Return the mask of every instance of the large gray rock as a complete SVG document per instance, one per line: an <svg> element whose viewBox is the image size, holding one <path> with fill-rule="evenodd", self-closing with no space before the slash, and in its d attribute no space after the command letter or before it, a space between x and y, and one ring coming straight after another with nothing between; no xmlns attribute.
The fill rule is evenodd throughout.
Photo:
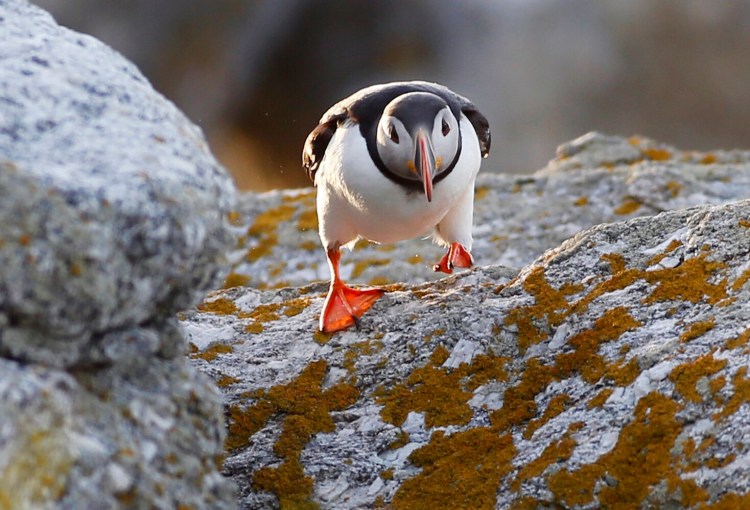
<svg viewBox="0 0 750 510"><path fill-rule="evenodd" d="M226 218L235 200L232 182L210 153L200 131L169 102L155 92L134 66L100 42L57 26L49 15L23 0L0 0L0 509L51 509L234 508L233 484L219 473L225 436L219 395L209 379L187 363L184 335L173 317L178 309L191 306L224 275L221 266L232 239Z"/></svg>
<svg viewBox="0 0 750 510"><path fill-rule="evenodd" d="M43 355L46 363L65 364L75 362L93 334L143 323L157 315L166 316L193 303L214 280L228 239L225 217L232 204L232 183L212 156L200 132L170 103L157 94L133 65L95 39L58 27L49 15L23 1L2 0L0 28L0 219L0 324L5 324L0 350L15 358L36 359Z"/></svg>
<svg viewBox="0 0 750 510"><path fill-rule="evenodd" d="M240 506L245 509L300 508L484 509L489 508L744 508L750 506L750 379L748 372L750 305L750 201L736 201L748 192L748 153L680 154L654 144L592 135L563 146L552 165L526 183L516 176L518 200L511 191L492 187L478 202L495 211L479 217L517 227L493 260L501 260L512 252L521 270L489 265L435 282L390 285L387 294L363 317L361 329L326 336L315 331L327 284L272 290L237 287L215 293L181 319L192 344L193 362L222 386L229 421L225 469L240 485ZM292 219L291 228L280 222L274 233L279 244L300 219L283 206L309 200L297 192L261 197L272 204L264 219ZM627 218L637 213L647 216L590 227L535 258L534 250L589 220ZM478 247L496 242L481 236L486 226L481 218L476 224ZM694 205L703 200L722 204L660 212L668 208ZM289 248L276 258L290 260L299 252Z"/></svg>

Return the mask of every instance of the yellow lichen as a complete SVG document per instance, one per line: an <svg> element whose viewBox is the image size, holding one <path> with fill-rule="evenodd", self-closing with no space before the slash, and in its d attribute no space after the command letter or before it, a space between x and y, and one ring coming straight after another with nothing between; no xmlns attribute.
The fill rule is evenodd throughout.
<svg viewBox="0 0 750 510"><path fill-rule="evenodd" d="M590 399L587 405L589 409L601 407L604 405L614 390L611 388L604 388L596 395Z"/></svg>
<svg viewBox="0 0 750 510"><path fill-rule="evenodd" d="M474 428L447 436L441 430L433 433L429 444L414 451L408 459L416 466L422 468L421 472L401 485L393 498L392 505L394 510L413 510L429 508L441 508L457 510L488 510L496 508L496 495L501 479L512 470L512 460L516 453L512 438L509 434L501 435L489 428Z"/></svg>
<svg viewBox="0 0 750 510"><path fill-rule="evenodd" d="M222 288L227 289L235 287L240 287L247 286L250 280L249 276L237 273L230 272L225 279Z"/></svg>
<svg viewBox="0 0 750 510"><path fill-rule="evenodd" d="M242 381L235 377L230 376L226 375L221 375L216 381L217 386L223 388Z"/></svg>
<svg viewBox="0 0 750 510"><path fill-rule="evenodd" d="M727 349L735 349L746 345L750 339L750 327L744 331L738 336L727 341L725 345Z"/></svg>
<svg viewBox="0 0 750 510"><path fill-rule="evenodd" d="M573 201L574 206L580 207L588 205L589 201L588 197L584 196L577 198L574 202Z"/></svg>
<svg viewBox="0 0 750 510"><path fill-rule="evenodd" d="M237 314L238 310L234 302L226 298L219 298L211 301L205 301L197 306L197 309L202 312L224 315L230 315Z"/></svg>
<svg viewBox="0 0 750 510"><path fill-rule="evenodd" d="M325 390L322 386L327 372L327 363L321 360L310 363L297 378L286 384L273 387L257 396L257 401L245 410L238 405L230 406L226 446L229 450L246 447L253 435L263 428L272 417L277 416L282 419L282 431L274 447L274 453L283 460L277 467L264 467L253 473L252 482L255 489L275 493L281 509L318 508L311 499L313 480L305 475L300 460L300 454L309 440L316 434L331 432L335 429L331 412L345 409L354 404L360 394L351 382L341 382Z"/></svg>
<svg viewBox="0 0 750 510"><path fill-rule="evenodd" d="M364 271L370 267L389 265L390 261L386 259L364 259L356 262L352 271L351 276L352 278L356 278L360 276Z"/></svg>
<svg viewBox="0 0 750 510"><path fill-rule="evenodd" d="M311 208L303 211L298 218L297 225L297 229L303 232L309 230L317 231L318 225L317 213L315 209Z"/></svg>
<svg viewBox="0 0 750 510"><path fill-rule="evenodd" d="M551 465L569 459L576 445L572 435L583 427L583 423L579 422L575 422L570 425L561 439L548 445L538 458L526 464L521 468L511 486L514 491L519 491L521 484L525 481L540 475Z"/></svg>
<svg viewBox="0 0 750 510"><path fill-rule="evenodd" d="M700 403L703 399L696 389L696 384L701 377L709 377L726 367L727 361L713 358L713 353L708 353L695 360L678 365L670 372L669 379L675 384L675 389L685 398L689 401L696 403Z"/></svg>
<svg viewBox="0 0 750 510"><path fill-rule="evenodd" d="M406 259L407 262L411 264L417 264L422 263L424 259L423 258L420 254L415 254Z"/></svg>
<svg viewBox="0 0 750 510"><path fill-rule="evenodd" d="M680 405L655 391L639 399L635 412L635 419L621 430L617 443L613 449L591 464L585 464L575 471L563 469L548 477L548 486L554 495L556 502L569 506L588 505L595 503L594 485L606 474L614 480L615 484L604 484L598 495L598 506L616 510L640 507L653 485L671 475L671 449L682 427L674 416L680 409Z"/></svg>
<svg viewBox="0 0 750 510"><path fill-rule="evenodd" d="M253 321L244 327L244 331L251 334L258 334L262 333L265 329L265 328L262 323Z"/></svg>
<svg viewBox="0 0 750 510"><path fill-rule="evenodd" d="M528 440L533 436L537 429L566 410L572 399L568 394L561 394L553 397L547 405L541 417L529 422L523 434L523 437Z"/></svg>
<svg viewBox="0 0 750 510"><path fill-rule="evenodd" d="M687 342L699 337L703 335L707 332L711 330L715 325L715 320L712 316L710 319L703 321L695 322L690 325L680 336L680 342Z"/></svg>
<svg viewBox="0 0 750 510"><path fill-rule="evenodd" d="M654 148L644 148L640 150L642 151L643 156L653 161L664 161L668 160L672 158L672 153L666 149Z"/></svg>
<svg viewBox="0 0 750 510"><path fill-rule="evenodd" d="M475 190L475 200L478 201L483 199L489 194L490 190L491 189L485 186L481 186L483 187L477 187Z"/></svg>
<svg viewBox="0 0 750 510"><path fill-rule="evenodd" d="M711 153L706 153L699 161L699 163L704 164L712 164L716 162L717 160L715 154Z"/></svg>
<svg viewBox="0 0 750 510"><path fill-rule="evenodd" d="M233 352L233 346L221 343L214 343L214 344L205 349L205 350L190 354L192 358L198 358L202 359L206 361L212 361L216 359L220 354L225 354Z"/></svg>
<svg viewBox="0 0 750 510"><path fill-rule="evenodd" d="M429 364L412 372L405 382L399 383L388 389L381 389L377 396L377 402L383 405L380 416L384 421L399 426L403 424L409 412L424 412L427 427L467 424L474 414L468 404L473 395L472 391L492 380L505 380L507 375L503 367L508 359L488 354L476 355L470 363L463 363L454 369L441 367L450 354L442 345L436 348L431 357Z"/></svg>
<svg viewBox="0 0 750 510"><path fill-rule="evenodd" d="M670 193L672 198L676 198L679 194L683 187L683 185L677 181L671 180L666 183L666 190Z"/></svg>
<svg viewBox="0 0 750 510"><path fill-rule="evenodd" d="M733 391L731 396L720 411L714 413L713 418L717 422L721 419L734 414L742 404L750 402L750 378L747 377L748 366L742 366L737 371L734 376L732 381L733 385Z"/></svg>
<svg viewBox="0 0 750 510"><path fill-rule="evenodd" d="M621 205L614 209L614 213L618 215L628 215L633 213L637 211L642 205L642 203L635 199L631 197L625 197Z"/></svg>

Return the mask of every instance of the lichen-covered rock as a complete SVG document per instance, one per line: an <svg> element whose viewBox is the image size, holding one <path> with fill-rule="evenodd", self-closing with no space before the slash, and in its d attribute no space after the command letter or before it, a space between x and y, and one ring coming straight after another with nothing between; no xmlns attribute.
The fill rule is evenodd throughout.
<svg viewBox="0 0 750 510"><path fill-rule="evenodd" d="M478 265L498 264L520 268L581 230L595 225L703 204L722 204L750 196L750 151L685 152L642 138L627 139L592 133L560 147L557 157L545 168L530 176L480 173L476 186L473 254ZM231 256L234 267L226 286L244 284L259 288L298 285L329 278L327 263L317 235L314 189L247 195L241 198L234 226L240 244ZM429 269L442 255L442 251L428 240L418 239L391 245L358 244L352 253L343 252L341 264L342 277L349 283L374 284L405 282L415 283L440 278Z"/></svg>
<svg viewBox="0 0 750 510"><path fill-rule="evenodd" d="M133 66L100 42L57 26L50 16L23 0L0 0L0 509L230 509L237 505L232 482L219 474L225 437L220 396L212 382L187 362L184 336L173 315L179 308L191 306L220 279L225 252L233 243L226 216L235 203L232 182L210 153L201 134L172 104L156 93Z"/></svg>
<svg viewBox="0 0 750 510"><path fill-rule="evenodd" d="M188 306L213 285L229 238L225 216L234 204L231 180L212 156L198 128L155 91L131 63L95 39L58 27L49 15L23 0L0 1L0 219L0 321L5 327L0 349L7 356L59 364L74 363L91 336L111 329L130 327Z"/></svg>
<svg viewBox="0 0 750 510"><path fill-rule="evenodd" d="M140 347L159 336L172 336L174 341L184 342L181 332L173 327L171 331L136 328L112 334L111 341L122 351L129 351L129 356L118 364L95 370L81 370L71 373L39 365L32 367L0 358L0 509L89 508L94 509L139 508L232 508L234 497L232 488L218 470L222 456L221 444L224 436L219 395L213 384L186 363L183 357L162 358L142 353Z"/></svg>
<svg viewBox="0 0 750 510"><path fill-rule="evenodd" d="M394 508L512 509L535 508L750 508L750 377L748 370L750 347L750 200L714 206L701 206L595 226L583 231L518 270L489 266L421 285L394 284L363 318L361 328L329 336L315 331L326 288L325 283L273 291L239 287L213 293L198 309L182 316L195 365L215 379L223 391L229 419L225 470L239 483L241 508ZM507 244L506 252L549 230L578 207L618 216L611 208L630 195L642 214L710 199L727 203L748 186L747 162L675 162L639 163L627 168L570 168L531 178L529 185L543 192L523 211L506 212L516 218L548 208L553 213L533 218ZM298 199L298 195L283 195L266 218ZM576 155L569 149L556 164ZM298 222L297 210L283 214ZM550 187L556 177L561 196Z"/></svg>

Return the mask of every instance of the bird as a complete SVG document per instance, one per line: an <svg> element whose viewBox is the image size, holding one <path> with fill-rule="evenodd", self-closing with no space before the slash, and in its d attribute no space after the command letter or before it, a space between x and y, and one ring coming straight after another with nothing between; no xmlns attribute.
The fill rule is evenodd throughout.
<svg viewBox="0 0 750 510"><path fill-rule="evenodd" d="M384 290L376 288L357 289L350 287L340 278L339 267L342 247L352 248L360 238L380 244L391 243L431 234L434 241L448 250L441 260L433 266L433 270L451 274L456 267L470 268L474 262L471 254L474 184L482 159L488 156L491 143L489 122L471 101L440 84L423 81L402 81L368 86L343 99L328 109L306 139L302 156L303 167L317 189L316 202L320 239L326 254L331 280L319 322L320 331L329 333L360 325L360 318L384 294Z"/></svg>

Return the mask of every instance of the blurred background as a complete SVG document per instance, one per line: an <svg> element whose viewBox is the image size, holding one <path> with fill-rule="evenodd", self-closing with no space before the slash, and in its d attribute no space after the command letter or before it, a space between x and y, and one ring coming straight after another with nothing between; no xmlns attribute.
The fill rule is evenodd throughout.
<svg viewBox="0 0 750 510"><path fill-rule="evenodd" d="M103 40L137 64L154 85L203 128L217 157L231 170L241 188L257 190L311 185L300 165L303 141L324 111L336 101L368 84L398 80L422 79L441 82L473 100L491 122L494 149L483 170L525 174L542 167L554 154L555 146L591 130L623 135L641 134L686 149L750 148L750 0L188 0L161 2L150 0L31 0L51 12L60 23Z"/></svg>

